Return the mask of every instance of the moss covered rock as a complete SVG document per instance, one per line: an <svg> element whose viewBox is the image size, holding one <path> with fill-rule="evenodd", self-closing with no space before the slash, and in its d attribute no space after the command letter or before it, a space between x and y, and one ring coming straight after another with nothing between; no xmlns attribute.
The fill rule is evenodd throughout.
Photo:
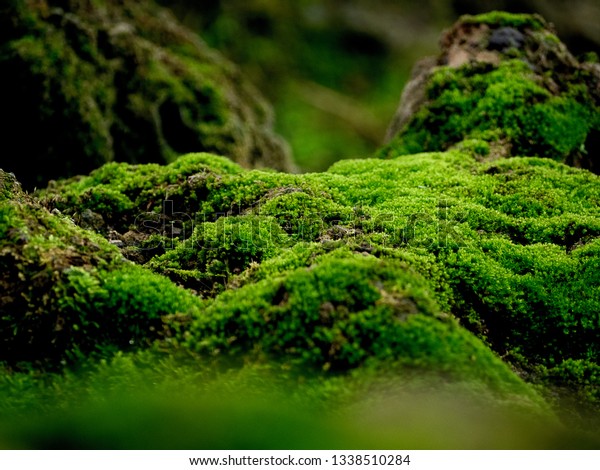
<svg viewBox="0 0 600 470"><path fill-rule="evenodd" d="M2 339L8 352L3 361L45 361L51 364L66 358L152 345L209 366L268 365L279 371L318 375L335 390L336 377L363 377L368 384L390 375L409 379L433 375L438 383L466 383L472 394L481 389L494 405L504 401L546 411L532 384L553 404L566 396L569 414L581 407L594 411L598 425L600 377L600 176L538 155L486 160L481 153L494 143L482 137L463 138L450 150L407 155L403 133L384 150L388 159L349 160L337 163L326 172L300 175L245 169L227 159L204 153L186 155L167 165L110 163L86 175L53 183L34 199L22 193L12 175L1 173L2 284L7 295L2 298ZM517 41L544 28L538 17L492 15L459 23L514 28L493 39L499 43ZM472 76L472 80L496 78L498 86L522 65L510 59ZM418 127L411 119L406 128L435 134L437 127ZM435 81L442 90L454 90L452 83ZM497 126L498 134L513 128Z"/></svg>
<svg viewBox="0 0 600 470"><path fill-rule="evenodd" d="M388 131L389 144L379 154L384 157L427 151L437 151L459 146L471 149L482 158L495 158L507 156L533 156L544 157L600 173L598 154L600 147L600 69L597 63L579 62L558 39L549 25L539 16L493 12L484 15L463 17L442 38L440 56L422 61L414 68L412 81L406 87L396 116Z"/></svg>
<svg viewBox="0 0 600 470"><path fill-rule="evenodd" d="M255 357L279 357L292 364L299 364L337 373L365 366L388 371L408 369L446 374L451 380L464 380L486 385L495 391L508 395L520 389L529 400L533 397L513 374L488 348L449 317L441 313L428 283L405 263L352 253L342 249L321 257L309 266L285 271L281 274L225 293L208 305L204 314L195 320L186 334L186 345L193 350L214 355L239 355L250 350Z"/></svg>
<svg viewBox="0 0 600 470"><path fill-rule="evenodd" d="M600 186L596 175L545 159L528 157L481 163L471 152L455 150L442 153L419 154L388 160L342 161L323 174L291 175L242 170L219 158L203 154L189 155L166 167L112 165L93 172L90 176L58 184L45 193L45 201L79 220L83 206L109 221L114 209L93 194L118 194L126 200L123 225L113 225L135 243L121 247L124 254L205 297L217 297L206 306L205 314L186 329L184 342L193 349L207 354L258 351L326 369L356 367L373 356L445 368L450 353L411 347L415 340L402 340L405 328L415 326L425 339L434 328L454 330L436 312L451 314L466 328L514 366L536 380L551 379L573 362L590 373L571 374L564 378L575 391L574 380L594 380L600 341L600 284L597 248L600 234ZM165 201L159 196L169 193L171 212L164 214ZM169 174L178 174L167 192ZM147 209L134 218L136 206ZM103 172L113 176L102 181Z"/></svg>
<svg viewBox="0 0 600 470"><path fill-rule="evenodd" d="M67 361L71 363L91 354L112 354L116 351L146 347L155 339L164 336L164 323L169 315L187 315L198 309L199 303L196 298L166 280L124 260L117 248L97 234L79 228L68 218L56 211L52 214L22 192L13 175L0 171L0 184L2 188L0 200L0 283L2 294L0 302L0 341L2 345L0 359L14 366L27 363L50 368L62 367Z"/></svg>
<svg viewBox="0 0 600 470"><path fill-rule="evenodd" d="M244 78L238 69L208 47L195 35L179 25L168 11L157 7L148 1L121 2L115 1L49 1L38 2L8 1L1 7L0 40L0 72L5 78L0 94L5 107L4 150L0 167L16 173L20 181L28 187L44 185L49 179L85 173L107 162L114 161L167 163L182 153L204 150L223 154L247 167L270 167L290 171L291 165L286 145L272 130L272 111L259 94ZM23 135L36 136L24 140Z"/></svg>

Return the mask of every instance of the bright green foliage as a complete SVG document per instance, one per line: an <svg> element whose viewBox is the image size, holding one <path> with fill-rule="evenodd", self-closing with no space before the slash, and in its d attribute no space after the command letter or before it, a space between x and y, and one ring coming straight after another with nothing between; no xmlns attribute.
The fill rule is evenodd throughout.
<svg viewBox="0 0 600 470"><path fill-rule="evenodd" d="M518 15L492 11L483 15L462 17L444 36L441 42L442 50L435 63L422 71L412 82L411 95L403 98L397 122L390 130L395 136L377 155L387 158L427 151L442 151L453 147L471 151L481 160L512 156L530 156L548 158L598 173L597 148L600 131L600 95L598 91L598 70L572 56L540 16L532 15Z"/></svg>
<svg viewBox="0 0 600 470"><path fill-rule="evenodd" d="M585 152L586 139L590 133L600 131L600 111L584 87L573 86L556 97L535 79L528 65L519 59L505 61L495 68L487 64L467 65L458 68L442 67L432 75L427 92L428 103L422 108L394 142L381 153L389 157L426 151L444 150L466 139L478 139L492 142L503 139L507 140L512 155L538 156L569 162L580 152Z"/></svg>
<svg viewBox="0 0 600 470"><path fill-rule="evenodd" d="M394 356L396 343L404 344L400 338L394 339L394 326L413 314L423 313L433 315L436 309L421 291L425 289L423 282L396 266L388 266L372 258L351 257L335 256L313 266L289 272L285 277L266 280L219 297L192 327L192 343L213 353L220 350L227 354L253 349L253 343L267 353L278 352L298 356L299 360L327 368L345 368L358 365L371 356Z"/></svg>
<svg viewBox="0 0 600 470"><path fill-rule="evenodd" d="M189 293L177 287L163 277L155 275L136 266L127 266L120 269L96 273L89 273L82 269L72 268L66 274L67 278L65 282L58 285L55 291L58 299L56 308L61 318L61 330L68 334L60 343L53 337L53 342L59 354L64 350L67 355L77 354L86 355L93 351L107 357L115 352L148 347L152 342L168 333L168 325L169 319L185 318L199 311L200 301Z"/></svg>
<svg viewBox="0 0 600 470"><path fill-rule="evenodd" d="M540 365L551 367L567 359L596 361L599 336L597 315L600 303L594 246L600 233L598 176L545 159L521 157L479 164L470 153L455 151L402 157L394 160L358 160L339 162L326 173L301 176L258 172L241 172L235 167L222 174L221 160L202 155L185 156L175 164L185 170L171 180L170 191L193 210L195 230L150 260L148 266L209 297L228 287L246 286L251 306L242 307L241 293L224 293L208 310L231 305L250 316L268 311L282 279L311 266L322 264L332 250L343 258L358 253L408 265L429 281L428 296L445 311L453 314L503 356L526 369ZM73 183L56 188L46 197L59 201L61 191L75 208L93 182L112 188L124 184L117 176L99 180L101 173L113 168L131 175L123 194L139 194L135 204L157 212L162 206L157 189L173 172L172 165L162 168L123 165L103 169ZM291 346L268 343L276 339L272 331L260 329L250 334L253 345L288 353ZM374 353L359 342L356 350L346 351L339 361L347 367ZM305 361L323 366L328 360L320 360L307 349ZM257 307L259 285L268 291L267 299ZM155 182L149 192L141 192L146 176ZM205 332L194 334L192 344L204 344ZM215 336L222 350L228 337ZM311 328L297 337L314 337ZM199 191L189 181L203 181ZM203 194L202 200L194 200L193 195ZM92 206L104 216L102 207ZM204 221L220 215L216 222ZM360 275L368 280L370 271Z"/></svg>
<svg viewBox="0 0 600 470"><path fill-rule="evenodd" d="M170 223L173 218L183 223L194 219L195 213L205 203L203 199L212 188L219 186L221 180L225 175L241 173L241 168L225 158L212 155L199 153L186 156L167 166L161 166L156 164L140 165L130 165L122 163L110 163L94 171L88 176L52 183L45 192L48 206L57 207L66 214L81 214L87 209L102 216L102 220L118 231L124 233L131 226L139 225L143 230L144 221ZM165 200L172 201L169 205L163 204ZM191 229L191 224L186 224L187 229Z"/></svg>
<svg viewBox="0 0 600 470"><path fill-rule="evenodd" d="M313 241L321 234L324 228L332 224L352 221L353 212L348 208L336 203L326 193L316 194L311 194L299 188L289 187L268 194L264 203L260 203L255 210L261 214L275 217L279 223L292 238L298 241Z"/></svg>
<svg viewBox="0 0 600 470"><path fill-rule="evenodd" d="M376 367L400 366L447 373L456 379L475 379L505 392L520 387L519 382L503 364L480 343L451 320L442 317L432 299L428 284L402 263L384 262L375 258L336 252L310 267L290 271L284 276L272 278L219 296L191 326L187 343L194 351L230 355L250 351L259 357L287 357L292 364L307 364L325 370L342 371L366 363Z"/></svg>
<svg viewBox="0 0 600 470"><path fill-rule="evenodd" d="M499 11L494 11L474 16L466 15L460 18L464 23L485 24L497 27L511 27L519 29L528 28L534 30L539 30L547 27L547 23L540 15L518 14Z"/></svg>
<svg viewBox="0 0 600 470"><path fill-rule="evenodd" d="M466 319L474 322L474 328L481 328L481 333L497 351L513 355L517 358L526 358L527 363L557 364L566 358L588 359L593 361L600 357L600 331L598 323L598 294L600 287L600 279L595 273L598 268L598 259L580 256L579 250L569 255L556 245L538 244L523 246L513 244L507 240L497 239L483 242L477 250L466 249L444 256L455 294L456 304L453 309Z"/></svg>
<svg viewBox="0 0 600 470"><path fill-rule="evenodd" d="M287 236L272 217L242 216L221 218L214 222L204 222L195 227L191 237L163 255L153 259L148 265L152 269L180 282L187 287L203 292L213 293L222 290L230 275L239 273L251 265L273 256L280 251L280 247L287 244Z"/></svg>

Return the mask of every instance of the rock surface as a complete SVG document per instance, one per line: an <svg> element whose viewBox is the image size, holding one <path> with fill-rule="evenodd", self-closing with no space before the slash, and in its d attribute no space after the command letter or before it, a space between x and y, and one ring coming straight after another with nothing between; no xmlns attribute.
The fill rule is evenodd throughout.
<svg viewBox="0 0 600 470"><path fill-rule="evenodd" d="M106 162L114 161L167 163L183 153L194 151L210 151L225 155L246 167L269 167L289 171L292 167L287 144L272 131L272 110L236 67L205 45L198 37L181 26L168 11L145 1L120 2L115 0L91 1L67 1L49 0L38 2L5 2L0 9L0 72L4 78L0 95L6 118L3 125L4 150L0 159L0 167L15 173L26 187L43 186L49 179L86 173Z"/></svg>

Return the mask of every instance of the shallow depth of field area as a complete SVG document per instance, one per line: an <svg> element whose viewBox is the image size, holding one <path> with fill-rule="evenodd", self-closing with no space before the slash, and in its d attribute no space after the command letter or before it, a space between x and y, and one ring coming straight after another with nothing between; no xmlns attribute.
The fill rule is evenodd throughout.
<svg viewBox="0 0 600 470"><path fill-rule="evenodd" d="M582 2L569 17L557 15L555 2L523 2L518 14L492 10L516 6L465 2L322 2L218 1L205 3L98 0L24 2L11 0L0 8L0 71L6 79L0 94L8 112L0 174L0 449L499 449L598 448L600 441L600 94L599 38L585 20L600 16L593 3Z"/></svg>

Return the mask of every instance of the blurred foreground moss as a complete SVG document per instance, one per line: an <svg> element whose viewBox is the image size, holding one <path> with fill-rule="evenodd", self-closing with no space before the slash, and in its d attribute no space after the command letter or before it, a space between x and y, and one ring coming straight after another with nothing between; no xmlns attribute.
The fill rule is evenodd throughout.
<svg viewBox="0 0 600 470"><path fill-rule="evenodd" d="M146 352L118 356L64 374L36 377L36 373L3 374L0 411L0 448L73 449L333 449L349 448L382 449L458 448L475 449L502 448L598 448L598 436L565 428L543 408L498 401L486 392L466 382L448 383L435 375L388 370L388 374L360 374L330 378L283 369L274 363L221 369L184 358L177 359L160 354Z"/></svg>

